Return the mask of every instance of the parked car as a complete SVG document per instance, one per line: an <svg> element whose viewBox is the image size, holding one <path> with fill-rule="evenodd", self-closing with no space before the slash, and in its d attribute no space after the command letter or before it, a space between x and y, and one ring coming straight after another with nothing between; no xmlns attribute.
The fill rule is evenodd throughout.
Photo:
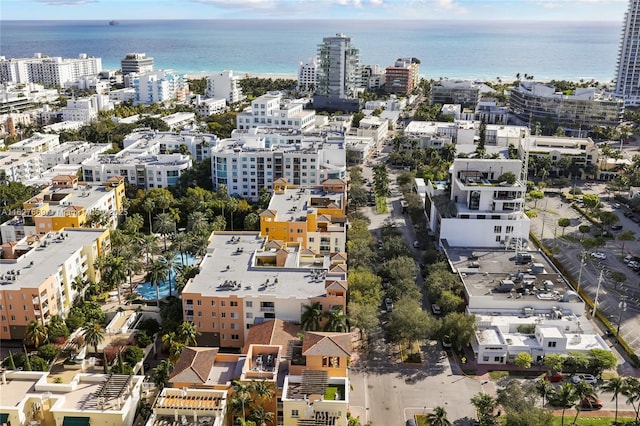
<svg viewBox="0 0 640 426"><path fill-rule="evenodd" d="M419 248L420 246L420 244L417 240L413 242L413 247L415 248Z"/></svg>
<svg viewBox="0 0 640 426"><path fill-rule="evenodd" d="M633 260L634 260L634 257L632 255L628 255L623 259L624 263L626 263L627 264Z"/></svg>
<svg viewBox="0 0 640 426"><path fill-rule="evenodd" d="M385 301L385 306L386 312L391 313L393 310L393 303L391 298L386 298Z"/></svg>
<svg viewBox="0 0 640 426"><path fill-rule="evenodd" d="M444 335L442 339L442 345L444 349L449 349L452 347L452 343L449 335Z"/></svg>
<svg viewBox="0 0 640 426"><path fill-rule="evenodd" d="M613 225L611 228L611 230L616 231L622 230L623 228L623 226L621 225Z"/></svg>
<svg viewBox="0 0 640 426"><path fill-rule="evenodd" d="M601 260L605 260L607 257L605 253L599 252L594 252L590 254L593 258Z"/></svg>
<svg viewBox="0 0 640 426"><path fill-rule="evenodd" d="M575 384L582 382L592 385L596 385L597 384L597 380L593 375L589 374L577 374L571 377L571 382Z"/></svg>
<svg viewBox="0 0 640 426"><path fill-rule="evenodd" d="M640 269L640 263L634 260L632 260L627 263L627 266L635 270L636 270Z"/></svg>
<svg viewBox="0 0 640 426"><path fill-rule="evenodd" d="M597 410L601 409L603 405L601 400L597 399L593 397L585 397L580 403L580 408L585 411L592 410Z"/></svg>
<svg viewBox="0 0 640 426"><path fill-rule="evenodd" d="M558 383L563 381L565 376L561 373L557 372L552 374L547 374L544 376L544 380L545 380L552 383Z"/></svg>
<svg viewBox="0 0 640 426"><path fill-rule="evenodd" d="M442 312L440 306L434 303L434 304L431 305L431 309L434 315L440 315Z"/></svg>

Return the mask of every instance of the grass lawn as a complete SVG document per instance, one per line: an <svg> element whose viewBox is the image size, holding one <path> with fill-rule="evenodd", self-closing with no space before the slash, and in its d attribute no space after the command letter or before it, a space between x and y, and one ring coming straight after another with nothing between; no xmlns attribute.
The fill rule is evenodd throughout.
<svg viewBox="0 0 640 426"><path fill-rule="evenodd" d="M387 213L388 211L388 207L386 202L386 198L387 197L383 196L376 195L376 210L378 214Z"/></svg>
<svg viewBox="0 0 640 426"><path fill-rule="evenodd" d="M328 385L326 392L324 396L324 400L328 400L331 401L336 400L335 396L338 391L340 396L339 400L344 400L345 393L344 390L344 386L340 385Z"/></svg>
<svg viewBox="0 0 640 426"><path fill-rule="evenodd" d="M580 426L611 426L615 417L595 417L587 415L583 413L578 418L576 423ZM634 424L633 419L627 418L622 418L618 417L618 424ZM562 426L562 416L555 416L551 426ZM575 414L573 415L565 415L564 424L565 426L569 426L573 421Z"/></svg>
<svg viewBox="0 0 640 426"><path fill-rule="evenodd" d="M430 424L427 419L426 415L418 414L420 415L416 415L417 425L420 426L430 426Z"/></svg>

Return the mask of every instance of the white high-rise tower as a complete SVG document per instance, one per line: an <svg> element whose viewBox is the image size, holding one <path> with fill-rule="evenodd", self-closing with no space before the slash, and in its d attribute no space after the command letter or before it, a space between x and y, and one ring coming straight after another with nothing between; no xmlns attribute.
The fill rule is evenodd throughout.
<svg viewBox="0 0 640 426"><path fill-rule="evenodd" d="M615 94L625 100L625 106L636 106L640 105L640 0L629 0L629 5L625 16L620 45L617 65Z"/></svg>

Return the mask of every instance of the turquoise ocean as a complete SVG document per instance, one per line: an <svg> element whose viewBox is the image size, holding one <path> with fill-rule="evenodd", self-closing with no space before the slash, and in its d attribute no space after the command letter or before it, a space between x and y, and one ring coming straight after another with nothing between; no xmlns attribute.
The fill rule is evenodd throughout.
<svg viewBox="0 0 640 426"><path fill-rule="evenodd" d="M175 20L119 21L118 25L109 25L109 20L99 21L0 21L0 55L10 58L30 57L37 52L51 56L74 57L81 53L102 57L103 69L119 69L121 57L130 52L143 52L155 59L155 69L171 69L193 75L230 69L237 73L287 75L296 75L298 63L314 56L323 37L341 33L351 37L354 45L360 49L361 63L385 67L393 64L396 58L411 56L421 60L420 74L428 78L500 79L513 80L516 73L533 75L538 82L554 79L611 81L614 77L621 26L621 22L584 22L430 21L379 20L375 21L319 20Z"/></svg>

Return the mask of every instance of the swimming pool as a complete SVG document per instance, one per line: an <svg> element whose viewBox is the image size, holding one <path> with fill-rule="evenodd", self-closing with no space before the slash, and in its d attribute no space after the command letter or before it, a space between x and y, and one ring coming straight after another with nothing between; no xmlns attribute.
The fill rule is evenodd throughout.
<svg viewBox="0 0 640 426"><path fill-rule="evenodd" d="M135 291L145 300L156 300L156 287L148 281L138 285ZM161 299L169 295L170 289L174 290L175 279L175 271L172 269L169 280L166 281L159 286L159 296ZM194 265L195 261L195 257L188 255L184 255L184 260L186 265ZM180 261L180 256L179 254L174 258L178 261ZM175 295L175 290L171 292Z"/></svg>

